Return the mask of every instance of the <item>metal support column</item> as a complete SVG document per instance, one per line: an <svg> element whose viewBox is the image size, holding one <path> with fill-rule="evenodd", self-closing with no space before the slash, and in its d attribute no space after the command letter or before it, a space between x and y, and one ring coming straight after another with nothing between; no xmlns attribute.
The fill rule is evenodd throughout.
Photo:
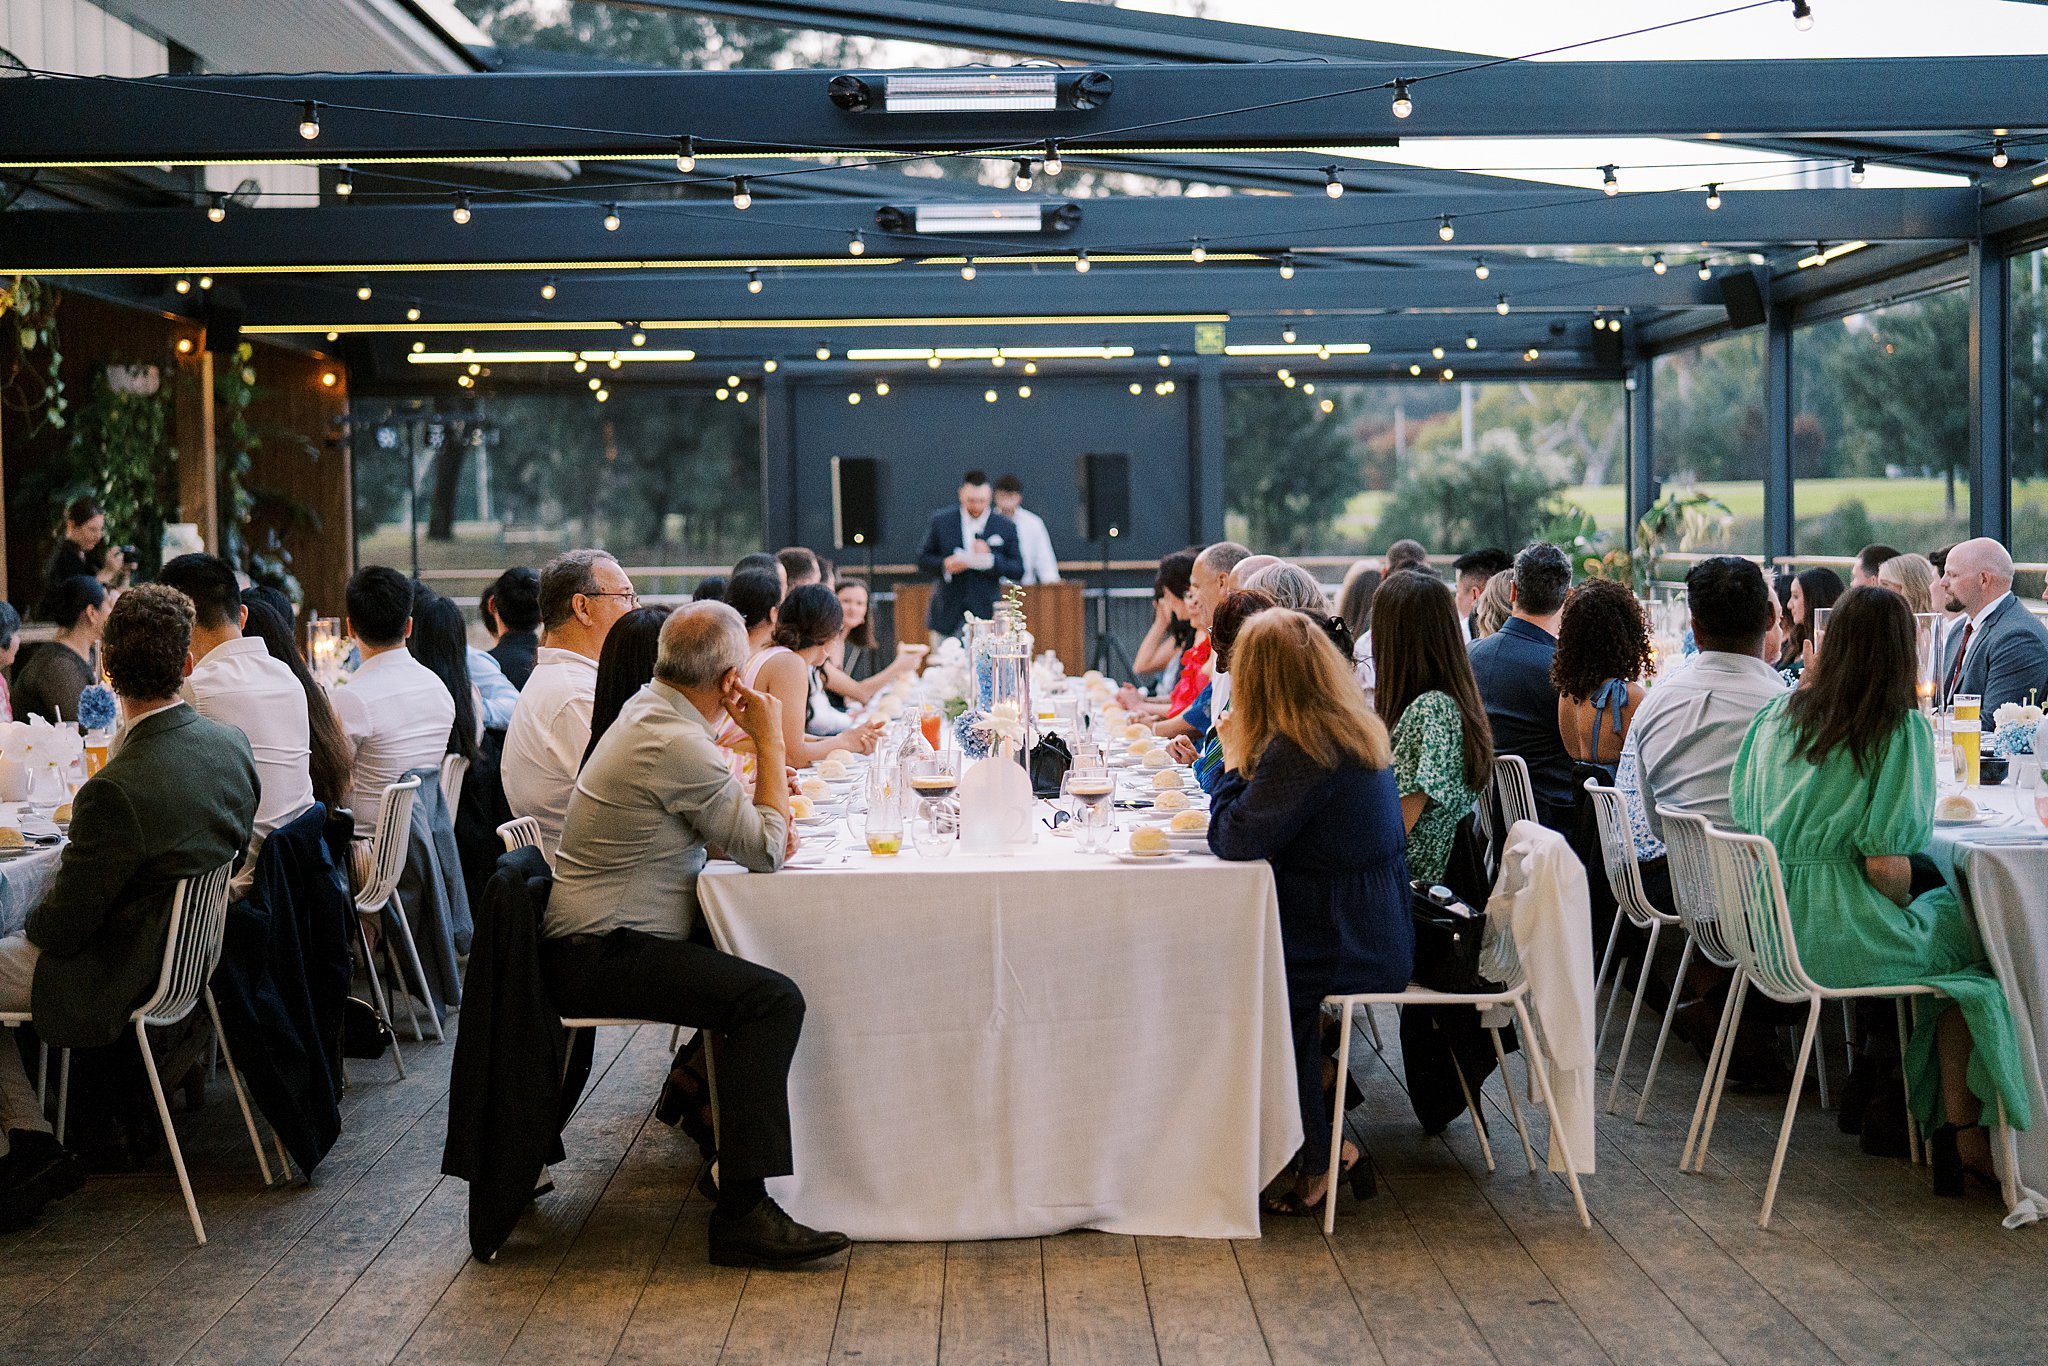
<svg viewBox="0 0 2048 1366"><path fill-rule="evenodd" d="M1628 436L1627 463L1627 508L1625 537L1630 549L1634 548L1637 525L1659 495L1659 482L1656 476L1654 454L1653 395L1653 363L1646 358L1632 364L1627 381L1626 408Z"/></svg>
<svg viewBox="0 0 2048 1366"><path fill-rule="evenodd" d="M2010 283L2008 259L1980 239L1972 244L1969 256L1971 299L1968 342L1969 386L1969 446L1966 470L1970 488L1970 525L1972 536L1987 536L2009 545L2011 536L2009 376Z"/></svg>
<svg viewBox="0 0 2048 1366"><path fill-rule="evenodd" d="M1224 476L1226 457L1226 429L1223 382L1219 357L1202 355L1197 361L1190 415L1189 446L1190 504L1190 541L1197 545L1223 540L1225 515Z"/></svg>
<svg viewBox="0 0 2048 1366"><path fill-rule="evenodd" d="M762 544L771 547L798 543L793 397L786 373L774 373L761 378L761 481L763 504Z"/></svg>
<svg viewBox="0 0 2048 1366"><path fill-rule="evenodd" d="M1765 373L1766 463L1764 474L1765 554L1774 561L1788 557L1793 551L1793 440L1794 404L1792 363L1793 331L1790 309L1773 303L1768 317Z"/></svg>

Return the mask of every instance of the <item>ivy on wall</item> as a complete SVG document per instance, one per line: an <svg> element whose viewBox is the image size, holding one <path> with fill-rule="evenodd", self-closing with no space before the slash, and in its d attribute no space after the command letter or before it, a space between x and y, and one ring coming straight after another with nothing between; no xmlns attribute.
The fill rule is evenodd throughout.
<svg viewBox="0 0 2048 1366"><path fill-rule="evenodd" d="M0 321L12 334L11 356L0 370L0 404L25 416L24 436L32 437L46 430L59 431L67 427L69 403L59 371L62 355L59 345L57 315L57 291L31 276L17 276L0 280Z"/></svg>
<svg viewBox="0 0 2048 1366"><path fill-rule="evenodd" d="M215 369L217 497L221 539L220 554L231 563L246 568L249 555L246 533L257 499L246 483L252 467L252 454L262 444L249 421L248 411L256 395L257 375L252 344L240 342L230 362Z"/></svg>
<svg viewBox="0 0 2048 1366"><path fill-rule="evenodd" d="M106 369L95 370L89 397L76 411L69 448L69 468L51 500L53 514L73 497L86 493L98 499L105 513L110 537L136 548L139 572L148 578L160 567L164 527L177 506L176 474L177 450L170 442L171 394L154 367L116 368L114 373L135 376L136 380L115 384Z"/></svg>

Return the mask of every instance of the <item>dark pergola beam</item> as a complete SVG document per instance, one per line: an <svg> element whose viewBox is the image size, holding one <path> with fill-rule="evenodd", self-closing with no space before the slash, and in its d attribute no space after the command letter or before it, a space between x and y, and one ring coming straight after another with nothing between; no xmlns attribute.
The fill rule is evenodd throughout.
<svg viewBox="0 0 2048 1366"><path fill-rule="evenodd" d="M1564 190L1473 195L1421 192L1329 200L1326 196L1116 197L1082 201L1080 224L1070 232L973 236L886 234L875 222L881 203L844 200L775 202L742 213L714 200L623 204L620 230L605 231L600 206L477 201L472 222L458 226L445 207L400 206L232 211L217 225L196 209L11 213L0 219L0 273L64 274L132 270L230 270L311 265L372 269L528 265L536 269L673 261L752 262L845 256L850 233L861 229L869 260L894 257L1070 257L1075 251L1186 254L1199 237L1210 254L1394 250L1459 255L1531 247L1713 243L1687 253L1805 242L1955 240L1973 236L1979 218L1975 191L1938 189L1728 192L1718 213L1693 194L1602 195ZM1439 239L1441 215L1452 217L1454 240Z"/></svg>
<svg viewBox="0 0 2048 1366"><path fill-rule="evenodd" d="M220 163L453 156L558 158L659 154L673 135L689 133L716 151L1009 149L1056 137L1077 152L1139 145L1175 150L1340 147L1396 138L1654 136L1784 137L1953 133L1976 135L2024 110L2048 107L2048 63L2032 56L1743 62L1512 63L1418 85L1414 117L1395 119L1383 83L1421 74L1413 64L1231 64L1104 67L1115 88L1108 102L1090 111L922 114L850 113L830 103L826 70L163 77L143 81L34 79L0 82L0 165ZM325 105L317 148L297 136L298 103L310 99Z"/></svg>

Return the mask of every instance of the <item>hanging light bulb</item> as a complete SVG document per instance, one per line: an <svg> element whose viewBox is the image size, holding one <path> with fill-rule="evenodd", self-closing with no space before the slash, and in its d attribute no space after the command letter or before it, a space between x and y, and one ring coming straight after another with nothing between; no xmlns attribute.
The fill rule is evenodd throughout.
<svg viewBox="0 0 2048 1366"><path fill-rule="evenodd" d="M603 229L609 232L615 232L619 229L621 221L617 205L609 203L605 207L606 211L602 220Z"/></svg>
<svg viewBox="0 0 2048 1366"><path fill-rule="evenodd" d="M1032 161L1027 158L1020 158L1015 162L1016 168L1013 180L1014 188L1020 192L1030 192L1034 184Z"/></svg>
<svg viewBox="0 0 2048 1366"><path fill-rule="evenodd" d="M1447 242L1451 241L1456 237L1451 214L1442 214L1440 218L1438 233L1440 240Z"/></svg>
<svg viewBox="0 0 2048 1366"><path fill-rule="evenodd" d="M1815 23L1809 0L1792 0L1792 9L1796 29L1801 32L1810 31Z"/></svg>
<svg viewBox="0 0 2048 1366"><path fill-rule="evenodd" d="M830 348L824 345L820 345L814 353L816 359L820 361L826 361L830 359L832 354Z"/></svg>
<svg viewBox="0 0 2048 1366"><path fill-rule="evenodd" d="M1028 385L1020 385L1017 391L1017 396L1021 399L1029 399L1032 395L1032 388Z"/></svg>
<svg viewBox="0 0 2048 1366"><path fill-rule="evenodd" d="M1652 258L1650 267L1654 274L1661 276L1667 274L1668 266L1662 253L1655 253Z"/></svg>
<svg viewBox="0 0 2048 1366"><path fill-rule="evenodd" d="M1857 157L1852 160L1849 175L1849 179L1852 186L1861 186L1865 183L1867 171L1865 158Z"/></svg>
<svg viewBox="0 0 2048 1366"><path fill-rule="evenodd" d="M1718 182L1707 184L1706 190L1705 205L1708 210L1713 211L1719 210L1722 206L1723 201L1720 192L1720 186Z"/></svg>
<svg viewBox="0 0 2048 1366"><path fill-rule="evenodd" d="M572 367L573 373L582 374L586 372L588 368L588 361L580 357L573 362Z"/></svg>
<svg viewBox="0 0 2048 1366"><path fill-rule="evenodd" d="M999 351L995 355L990 358L991 368L1004 368L1007 363L1007 357Z"/></svg>
<svg viewBox="0 0 2048 1366"><path fill-rule="evenodd" d="M1468 334L1465 339L1464 345L1467 350L1476 350L1479 344L1478 339L1476 335Z"/></svg>
<svg viewBox="0 0 2048 1366"><path fill-rule="evenodd" d="M751 294L760 294L763 289L763 282L757 269L749 269L747 273L746 289Z"/></svg>
<svg viewBox="0 0 2048 1366"><path fill-rule="evenodd" d="M464 191L456 191L453 196L454 202L452 213L452 220L459 225L465 225L471 222L472 214L469 195Z"/></svg>
<svg viewBox="0 0 2048 1366"><path fill-rule="evenodd" d="M1282 339L1284 344L1291 345L1295 343L1298 334L1293 327L1289 326L1282 329Z"/></svg>
<svg viewBox="0 0 2048 1366"><path fill-rule="evenodd" d="M298 126L298 132L302 139L309 141L315 140L320 136L321 128L317 102L310 100L302 101L301 119Z"/></svg>
<svg viewBox="0 0 2048 1366"><path fill-rule="evenodd" d="M779 369L779 362L772 358L764 360L762 367L764 374L773 374Z"/></svg>
<svg viewBox="0 0 2048 1366"><path fill-rule="evenodd" d="M1063 173L1063 163L1056 140L1048 139L1045 145L1045 154L1043 168L1046 175L1056 177Z"/></svg>
<svg viewBox="0 0 2048 1366"><path fill-rule="evenodd" d="M1280 278L1284 280L1290 280L1294 278L1296 267L1291 251L1282 253L1279 265Z"/></svg>
<svg viewBox="0 0 2048 1366"><path fill-rule="evenodd" d="M1992 145L1991 163L1995 168L2003 169L2009 165L2010 158L2005 139L2001 138L1995 138Z"/></svg>
<svg viewBox="0 0 2048 1366"><path fill-rule="evenodd" d="M223 194L215 193L210 196L209 205L205 212L210 222L217 223L223 222L227 214L227 197Z"/></svg>
<svg viewBox="0 0 2048 1366"><path fill-rule="evenodd" d="M198 286L203 291L209 291L213 286L214 282L212 276L203 273L198 280Z"/></svg>
<svg viewBox="0 0 2048 1366"><path fill-rule="evenodd" d="M1495 307L1496 313L1501 316L1507 316L1510 312L1509 300L1505 294L1500 294Z"/></svg>
<svg viewBox="0 0 2048 1366"><path fill-rule="evenodd" d="M416 354L424 352L425 348L425 343L416 339L411 346L412 353ZM579 361L578 365L580 369L581 364Z"/></svg>
<svg viewBox="0 0 2048 1366"><path fill-rule="evenodd" d="M1394 94L1391 104L1391 113L1398 119L1406 119L1412 115L1414 106L1410 93L1411 80L1404 78L1397 78L1394 83Z"/></svg>
<svg viewBox="0 0 2048 1366"><path fill-rule="evenodd" d="M1143 385L1137 382L1133 382L1128 385L1128 392L1134 396L1143 394Z"/></svg>
<svg viewBox="0 0 2048 1366"><path fill-rule="evenodd" d="M1290 369L1283 367L1276 370L1276 377L1284 383L1290 380L1292 376Z"/></svg>
<svg viewBox="0 0 2048 1366"><path fill-rule="evenodd" d="M875 385L875 392L877 396L887 396L890 392L891 387L886 380L878 380Z"/></svg>
<svg viewBox="0 0 2048 1366"><path fill-rule="evenodd" d="M985 390L983 396L985 403L993 404L999 400L999 394L995 389L991 388Z"/></svg>
<svg viewBox="0 0 2048 1366"><path fill-rule="evenodd" d="M1604 331L1606 327L1606 318L1597 312L1592 319L1592 326L1597 331Z"/></svg>
<svg viewBox="0 0 2048 1366"><path fill-rule="evenodd" d="M336 178L334 189L337 196L347 198L353 194L353 173L348 164L342 163L336 167Z"/></svg>
<svg viewBox="0 0 2048 1366"><path fill-rule="evenodd" d="M942 358L935 353L926 357L926 362L927 368L935 370L942 367Z"/></svg>
<svg viewBox="0 0 2048 1366"><path fill-rule="evenodd" d="M862 232L858 227L853 231L848 243L847 250L848 254L856 257L864 255L866 248Z"/></svg>
<svg viewBox="0 0 2048 1366"><path fill-rule="evenodd" d="M1325 414L1331 414L1334 410L1334 401L1328 398L1325 398L1318 401L1318 407L1321 412Z"/></svg>
<svg viewBox="0 0 2048 1366"><path fill-rule="evenodd" d="M592 377L587 382L588 389L593 393L603 387L603 382L600 378Z"/></svg>
<svg viewBox="0 0 2048 1366"><path fill-rule="evenodd" d="M1192 240L1190 258L1193 263L1201 264L1207 260L1207 251L1203 239L1196 238Z"/></svg>
<svg viewBox="0 0 2048 1366"><path fill-rule="evenodd" d="M976 278L977 271L972 257L967 257L963 261L960 271L960 275L963 281L971 281Z"/></svg>
<svg viewBox="0 0 2048 1366"><path fill-rule="evenodd" d="M613 370L619 370L622 366L622 359L615 353L607 359L606 364L607 368Z"/></svg>
<svg viewBox="0 0 2048 1366"><path fill-rule="evenodd" d="M1601 167L1603 192L1609 197L1613 197L1619 194L1620 188L1618 181L1618 166L1614 164L1608 164Z"/></svg>
<svg viewBox="0 0 2048 1366"><path fill-rule="evenodd" d="M1445 367L1441 372L1441 379L1446 382L1451 381L1454 377L1454 371L1449 367Z"/></svg>
<svg viewBox="0 0 2048 1366"><path fill-rule="evenodd" d="M1339 178L1336 166L1332 165L1324 168L1325 180L1325 191L1327 196L1332 199L1341 198L1345 190L1343 183Z"/></svg>
<svg viewBox="0 0 2048 1366"><path fill-rule="evenodd" d="M1475 258L1474 274L1476 278L1483 281L1489 277L1490 269L1483 258Z"/></svg>
<svg viewBox="0 0 2048 1366"><path fill-rule="evenodd" d="M467 389L474 386L474 380L465 373L457 376L457 382L460 387Z"/></svg>
<svg viewBox="0 0 2048 1366"><path fill-rule="evenodd" d="M744 389L740 389L735 391L734 397L736 402L743 404L748 402L750 398L750 392Z"/></svg>
<svg viewBox="0 0 2048 1366"><path fill-rule="evenodd" d="M631 336L630 341L632 346L636 347L644 347L647 341L647 337L644 331L640 330L636 327Z"/></svg>
<svg viewBox="0 0 2048 1366"><path fill-rule="evenodd" d="M1035 375L1039 372L1035 361L1026 361L1024 368L1024 373L1028 375Z"/></svg>
<svg viewBox="0 0 2048 1366"><path fill-rule="evenodd" d="M744 211L750 208L753 202L753 198L750 192L748 176L735 176L733 180L732 204L736 210Z"/></svg>
<svg viewBox="0 0 2048 1366"><path fill-rule="evenodd" d="M601 388L594 395L597 402L601 403L608 402L610 395L609 390Z"/></svg>
<svg viewBox="0 0 2048 1366"><path fill-rule="evenodd" d="M473 376L481 375L482 369L480 363L471 363L466 367L467 373Z"/></svg>
<svg viewBox="0 0 2048 1366"><path fill-rule="evenodd" d="M338 331L329 330L325 335L326 340L331 342L338 341L340 335Z"/></svg>
<svg viewBox="0 0 2048 1366"><path fill-rule="evenodd" d="M1162 353L1157 356L1157 364L1162 368L1169 368L1173 362L1170 354Z"/></svg>
<svg viewBox="0 0 2048 1366"><path fill-rule="evenodd" d="M847 396L847 401L849 405L856 406L862 401L862 396L856 391L850 391Z"/></svg>
<svg viewBox="0 0 2048 1366"><path fill-rule="evenodd" d="M1441 345L1436 345L1431 348L1432 359L1441 360L1445 357L1445 348Z"/></svg>
<svg viewBox="0 0 2048 1366"><path fill-rule="evenodd" d="M540 290L541 297L546 301L552 301L556 296L558 291L556 283L553 277L548 277L544 282Z"/></svg>
<svg viewBox="0 0 2048 1366"><path fill-rule="evenodd" d="M415 322L419 321L422 315L419 306L409 306L406 312L406 321Z"/></svg>
<svg viewBox="0 0 2048 1366"><path fill-rule="evenodd" d="M373 297L373 288L367 280L359 284L355 292L357 299L366 302Z"/></svg>
<svg viewBox="0 0 2048 1366"><path fill-rule="evenodd" d="M183 295L188 294L192 288L191 281L186 278L181 277L175 281L174 286L176 293Z"/></svg>
<svg viewBox="0 0 2048 1366"><path fill-rule="evenodd" d="M1090 272L1091 266L1088 254L1086 249L1080 249L1077 254L1074 261L1074 269L1077 273L1084 274Z"/></svg>
<svg viewBox="0 0 2048 1366"><path fill-rule="evenodd" d="M726 378L726 383L728 387L737 388L740 384L740 377L736 374L729 374Z"/></svg>
<svg viewBox="0 0 2048 1366"><path fill-rule="evenodd" d="M678 139L678 148L675 158L676 167L680 173L689 174L695 171L697 163L694 136L684 135Z"/></svg>
<svg viewBox="0 0 2048 1366"><path fill-rule="evenodd" d="M1323 360L1327 360L1331 358L1331 352L1327 344L1318 347L1316 354L1318 359Z"/></svg>
<svg viewBox="0 0 2048 1366"><path fill-rule="evenodd" d="M1709 261L1703 260L1698 263L1697 272L1698 278L1704 282L1711 281L1713 277L1713 271Z"/></svg>
<svg viewBox="0 0 2048 1366"><path fill-rule="evenodd" d="M1537 348L1532 346L1525 351L1523 357L1526 362L1535 362L1539 357L1539 352Z"/></svg>
<svg viewBox="0 0 2048 1366"><path fill-rule="evenodd" d="M1412 363L1409 367L1409 372L1412 377L1419 377L1422 372L1422 368L1419 363Z"/></svg>

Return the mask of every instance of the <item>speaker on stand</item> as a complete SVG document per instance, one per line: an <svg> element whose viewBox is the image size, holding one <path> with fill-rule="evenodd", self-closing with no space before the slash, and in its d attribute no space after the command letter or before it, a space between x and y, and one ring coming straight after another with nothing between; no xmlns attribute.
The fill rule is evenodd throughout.
<svg viewBox="0 0 2048 1366"><path fill-rule="evenodd" d="M845 549L849 544L864 549L869 593L875 594L874 571L875 545L881 535L881 462L875 458L834 456L831 460L831 479L834 549Z"/></svg>
<svg viewBox="0 0 2048 1366"><path fill-rule="evenodd" d="M1136 670L1127 650L1109 629L1111 542L1118 537L1130 518L1130 459L1127 453L1087 453L1076 460L1083 537L1098 543L1103 574L1096 588L1096 638L1089 666L1109 677L1135 681Z"/></svg>

